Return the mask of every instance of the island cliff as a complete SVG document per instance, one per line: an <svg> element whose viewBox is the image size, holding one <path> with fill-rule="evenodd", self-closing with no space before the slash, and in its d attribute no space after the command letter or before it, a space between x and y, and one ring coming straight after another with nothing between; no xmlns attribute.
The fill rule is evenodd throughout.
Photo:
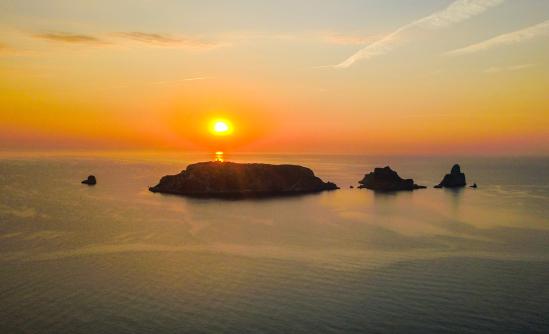
<svg viewBox="0 0 549 334"><path fill-rule="evenodd" d="M461 172L461 169L459 164L455 164L452 168L450 174L446 174L442 180L439 184L434 187L437 188L450 188L463 187L466 185L466 181L465 174Z"/></svg>
<svg viewBox="0 0 549 334"><path fill-rule="evenodd" d="M374 171L367 174L364 177L359 183L360 184L359 188L365 188L377 191L389 191L412 190L425 188L426 187L415 184L413 179L403 179L394 171L388 166L387 166L383 168L375 168Z"/></svg>
<svg viewBox="0 0 549 334"><path fill-rule="evenodd" d="M200 197L245 197L286 195L318 192L326 190L334 190L339 188L333 183L325 182L315 176L311 169L295 165L278 165L251 163L214 162L202 162L189 165L187 169L176 175L163 176L157 186L148 188L152 192L166 193Z"/></svg>

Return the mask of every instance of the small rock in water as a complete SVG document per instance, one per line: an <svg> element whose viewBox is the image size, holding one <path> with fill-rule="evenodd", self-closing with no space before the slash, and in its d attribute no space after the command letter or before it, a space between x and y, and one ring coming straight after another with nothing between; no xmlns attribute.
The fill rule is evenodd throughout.
<svg viewBox="0 0 549 334"><path fill-rule="evenodd" d="M355 187L351 185L349 188L352 189Z"/></svg>
<svg viewBox="0 0 549 334"><path fill-rule="evenodd" d="M477 184L475 182L474 184L469 187L471 188L477 188Z"/></svg>
<svg viewBox="0 0 549 334"><path fill-rule="evenodd" d="M455 164L452 168L450 174L446 174L442 180L439 184L434 187L437 188L448 188L463 187L466 185L466 181L465 174L461 172L461 170L459 164Z"/></svg>
<svg viewBox="0 0 549 334"><path fill-rule="evenodd" d="M82 181L81 183L83 184L90 185L95 185L97 183L96 178L94 175L89 175L87 179Z"/></svg>

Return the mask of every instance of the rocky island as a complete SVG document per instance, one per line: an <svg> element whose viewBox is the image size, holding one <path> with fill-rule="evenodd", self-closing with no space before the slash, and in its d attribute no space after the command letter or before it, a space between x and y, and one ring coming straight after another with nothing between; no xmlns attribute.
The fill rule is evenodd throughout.
<svg viewBox="0 0 549 334"><path fill-rule="evenodd" d="M89 175L87 179L84 180L80 183L85 184L90 186L95 185L96 185L97 181L96 182L96 177L93 175Z"/></svg>
<svg viewBox="0 0 549 334"><path fill-rule="evenodd" d="M387 166L383 168L375 168L374 171L367 174L364 177L359 183L360 184L359 188L365 188L377 191L389 191L412 190L425 188L426 187L415 184L413 179L403 179L394 171L388 166Z"/></svg>
<svg viewBox="0 0 549 334"><path fill-rule="evenodd" d="M450 174L446 174L442 180L439 184L434 187L437 188L452 188L463 187L466 185L466 181L465 174L461 172L461 169L459 164L455 164L452 168Z"/></svg>
<svg viewBox="0 0 549 334"><path fill-rule="evenodd" d="M254 163L210 162L202 162L188 165L187 169L176 175L163 176L157 185L148 189L153 192L199 197L256 197L285 195L309 193L338 189L336 184L323 181L315 175L311 169L296 165L278 165Z"/></svg>

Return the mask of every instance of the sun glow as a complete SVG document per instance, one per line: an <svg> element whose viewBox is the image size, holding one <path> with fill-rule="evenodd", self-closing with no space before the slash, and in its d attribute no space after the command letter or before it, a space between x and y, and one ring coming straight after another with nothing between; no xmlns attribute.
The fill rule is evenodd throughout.
<svg viewBox="0 0 549 334"><path fill-rule="evenodd" d="M231 134L233 130L232 126L230 122L226 120L214 120L212 123L211 128L211 132L215 135L224 136L222 135L227 135Z"/></svg>

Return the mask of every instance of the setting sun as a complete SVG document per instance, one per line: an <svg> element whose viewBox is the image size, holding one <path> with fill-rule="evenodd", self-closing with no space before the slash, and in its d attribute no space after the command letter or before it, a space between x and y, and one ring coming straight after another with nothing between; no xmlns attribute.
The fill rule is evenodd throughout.
<svg viewBox="0 0 549 334"><path fill-rule="evenodd" d="M221 133L226 132L229 130L229 127L225 122L219 121L215 123L214 128L215 132L217 132Z"/></svg>
<svg viewBox="0 0 549 334"><path fill-rule="evenodd" d="M231 133L232 133L232 127L230 123L228 121L224 120L214 120L212 124L211 129L212 133L216 135L227 135Z"/></svg>

